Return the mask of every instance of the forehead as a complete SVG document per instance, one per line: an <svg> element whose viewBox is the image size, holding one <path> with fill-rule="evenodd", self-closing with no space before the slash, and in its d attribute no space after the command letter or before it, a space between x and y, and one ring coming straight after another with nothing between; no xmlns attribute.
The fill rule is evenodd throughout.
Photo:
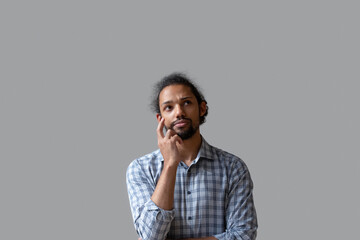
<svg viewBox="0 0 360 240"><path fill-rule="evenodd" d="M174 85L171 85L164 88L163 89L160 93L159 96L159 102L161 103L167 101L174 101L181 98L188 97L195 97L190 88L190 87L183 85L178 84Z"/></svg>

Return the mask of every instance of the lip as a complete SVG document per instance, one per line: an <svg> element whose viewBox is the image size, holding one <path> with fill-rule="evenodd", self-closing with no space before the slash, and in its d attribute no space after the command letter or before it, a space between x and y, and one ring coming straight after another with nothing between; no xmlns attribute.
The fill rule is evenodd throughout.
<svg viewBox="0 0 360 240"><path fill-rule="evenodd" d="M189 123L189 121L183 120L179 120L181 121L177 121L174 126L179 127L183 127Z"/></svg>

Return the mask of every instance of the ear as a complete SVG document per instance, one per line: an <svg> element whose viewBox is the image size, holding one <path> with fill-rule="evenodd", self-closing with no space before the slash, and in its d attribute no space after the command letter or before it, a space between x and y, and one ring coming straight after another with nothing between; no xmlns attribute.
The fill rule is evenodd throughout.
<svg viewBox="0 0 360 240"><path fill-rule="evenodd" d="M158 122L160 122L162 118L161 114L157 113L156 116Z"/></svg>
<svg viewBox="0 0 360 240"><path fill-rule="evenodd" d="M206 112L206 109L207 105L205 101L202 101L199 106L200 107L199 112L200 110L200 116L204 116Z"/></svg>

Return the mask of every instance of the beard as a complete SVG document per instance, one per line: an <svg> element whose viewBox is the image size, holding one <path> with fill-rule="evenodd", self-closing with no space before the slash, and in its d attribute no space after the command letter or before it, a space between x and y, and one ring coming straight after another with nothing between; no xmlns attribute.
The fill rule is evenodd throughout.
<svg viewBox="0 0 360 240"><path fill-rule="evenodd" d="M192 120L188 118L181 118L177 120L173 122L172 122L169 128L170 129L176 132L176 133L182 140L186 140L192 137L196 132L199 128L199 126L195 126L194 128ZM188 125L188 127L181 128L177 130L174 129L174 127L177 121L179 121L180 120L185 120L189 122ZM165 126L166 130L168 129Z"/></svg>

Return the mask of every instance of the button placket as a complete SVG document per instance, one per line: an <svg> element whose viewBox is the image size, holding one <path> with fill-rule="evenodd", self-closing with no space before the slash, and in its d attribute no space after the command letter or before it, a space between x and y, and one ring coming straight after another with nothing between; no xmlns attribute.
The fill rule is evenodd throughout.
<svg viewBox="0 0 360 240"><path fill-rule="evenodd" d="M186 178L187 176L186 195L187 202L189 205L193 205L193 198L192 191L193 181L192 176L193 168L189 167ZM191 210L187 210L187 220L192 221L193 219L193 215L192 217L193 212ZM193 209L193 207L188 208L191 209Z"/></svg>

